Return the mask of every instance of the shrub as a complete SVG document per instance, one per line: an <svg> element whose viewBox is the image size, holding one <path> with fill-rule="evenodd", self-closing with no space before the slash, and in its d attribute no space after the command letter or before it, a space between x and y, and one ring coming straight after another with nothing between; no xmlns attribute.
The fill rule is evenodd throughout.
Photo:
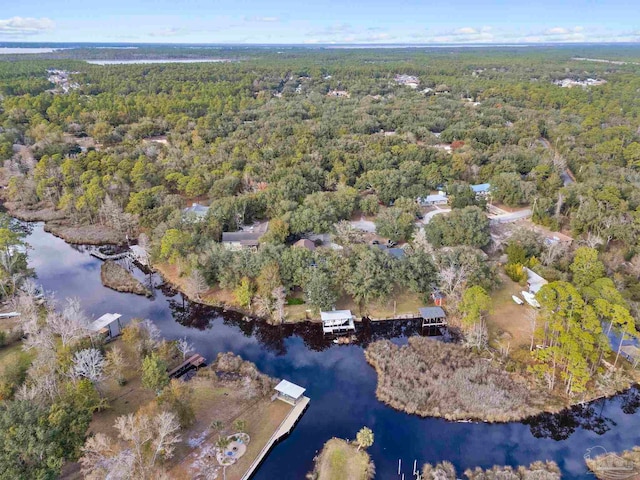
<svg viewBox="0 0 640 480"><path fill-rule="evenodd" d="M525 268L522 264L518 263L510 263L505 266L505 272L513 281L521 284L525 284L528 277Z"/></svg>

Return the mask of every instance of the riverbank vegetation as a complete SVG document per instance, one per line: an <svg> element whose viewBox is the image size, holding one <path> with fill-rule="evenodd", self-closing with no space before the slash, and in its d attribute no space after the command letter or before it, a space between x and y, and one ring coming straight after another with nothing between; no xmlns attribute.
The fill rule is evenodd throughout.
<svg viewBox="0 0 640 480"><path fill-rule="evenodd" d="M306 476L307 480L337 480L341 479L364 480L372 480L375 476L375 466L365 449L373 444L373 433L365 426L358 434L355 442L350 442L337 438L333 438L326 442L321 451L315 459L315 466L313 471Z"/></svg>
<svg viewBox="0 0 640 480"><path fill-rule="evenodd" d="M113 261L105 261L101 266L101 278L102 284L116 291L133 293L138 295L151 296L153 293L138 280L123 266Z"/></svg>
<svg viewBox="0 0 640 480"><path fill-rule="evenodd" d="M539 461L533 463L527 467L521 466L516 468L508 466L495 466L489 469L484 470L478 467L474 469L468 469L463 473L468 480L496 480L500 479L519 480L527 480L531 479L542 480L558 480L562 477L559 469L556 463L551 461L543 462ZM422 469L422 478L425 480L456 480L460 478L456 473L455 467L449 462L446 461L435 465L425 464Z"/></svg>
<svg viewBox="0 0 640 480"><path fill-rule="evenodd" d="M10 297L11 307L21 315L12 318L11 332L17 332L17 343L9 343L7 331L3 330L4 345L0 347L0 461L6 478L52 478L76 475L80 470L85 478L101 478L116 472L124 478L190 478L224 469L216 460L219 437L242 433L250 436L252 441L244 455L236 464L227 466L227 479L239 479L291 410L291 405L271 400L275 380L260 373L254 365L232 354L221 354L207 367L202 368L189 383L170 378L168 373L193 353L193 348L185 339L165 341L151 320L132 320L123 328L121 338L108 342L102 333L93 331L77 300L69 299L57 305L41 295L26 280Z"/></svg>
<svg viewBox="0 0 640 480"><path fill-rule="evenodd" d="M602 480L606 480L616 478L635 478L640 472L640 447L635 447L630 450L626 450L620 453L607 452L601 447L590 448L585 458L587 466L593 475Z"/></svg>
<svg viewBox="0 0 640 480"><path fill-rule="evenodd" d="M398 346L385 339L369 345L365 351L365 358L378 372L377 398L395 408L416 415L444 417L449 420L476 420L494 422L502 422L520 420L545 410L550 399L543 391L530 391L526 382L492 363L491 359L461 345L448 344L424 337L412 337L406 346Z"/></svg>

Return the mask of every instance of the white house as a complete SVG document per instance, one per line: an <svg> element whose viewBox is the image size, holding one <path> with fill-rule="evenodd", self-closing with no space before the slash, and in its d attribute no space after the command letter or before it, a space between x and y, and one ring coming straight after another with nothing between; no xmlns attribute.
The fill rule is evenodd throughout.
<svg viewBox="0 0 640 480"><path fill-rule="evenodd" d="M423 206L436 205L444 205L448 203L448 198L445 193L440 194L435 194L429 195L417 199L418 203Z"/></svg>
<svg viewBox="0 0 640 480"><path fill-rule="evenodd" d="M342 333L355 331L354 319L355 319L350 310L332 310L334 311L321 312L321 318L323 326L323 333L327 334Z"/></svg>

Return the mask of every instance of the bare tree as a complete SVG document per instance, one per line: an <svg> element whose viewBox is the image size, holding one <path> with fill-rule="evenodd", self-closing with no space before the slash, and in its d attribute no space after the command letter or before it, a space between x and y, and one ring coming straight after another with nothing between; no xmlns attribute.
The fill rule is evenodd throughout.
<svg viewBox="0 0 640 480"><path fill-rule="evenodd" d="M82 450L84 454L80 460L85 478L94 479L112 478L119 479L126 479L159 480L167 477L164 471L160 468L159 461L173 457L174 447L180 440L179 431L179 424L174 414L169 412L161 412L153 416L140 413L117 417L115 424L118 435L125 445L115 441L104 434L98 434L88 440Z"/></svg>
<svg viewBox="0 0 640 480"><path fill-rule="evenodd" d="M285 306L286 304L286 292L284 286L279 286L272 291L273 303L272 317L275 321L275 322L280 324L283 323L286 318Z"/></svg>
<svg viewBox="0 0 640 480"><path fill-rule="evenodd" d="M105 359L101 352L93 347L76 352L73 357L73 364L71 372L71 375L75 378L83 377L88 379L94 384L99 382L103 379L105 363Z"/></svg>
<svg viewBox="0 0 640 480"><path fill-rule="evenodd" d="M124 370L126 366L126 363L123 355L122 350L118 345L114 345L106 354L106 359L105 370L108 375L116 379L119 383L124 382Z"/></svg>
<svg viewBox="0 0 640 480"><path fill-rule="evenodd" d="M194 268L190 273L187 279L186 285L188 294L197 300L200 300L200 295L205 292L209 288L205 278L198 268Z"/></svg>
<svg viewBox="0 0 640 480"><path fill-rule="evenodd" d="M66 299L66 303L61 313L49 310L46 321L48 326L54 334L60 336L63 345L67 345L72 342L81 338L88 336L90 332L88 328L89 320L82 309L78 298Z"/></svg>
<svg viewBox="0 0 640 480"><path fill-rule="evenodd" d="M188 342L186 337L185 337L178 339L176 342L176 347L181 354L182 354L183 360L185 360L188 354L194 351L194 348L192 344Z"/></svg>

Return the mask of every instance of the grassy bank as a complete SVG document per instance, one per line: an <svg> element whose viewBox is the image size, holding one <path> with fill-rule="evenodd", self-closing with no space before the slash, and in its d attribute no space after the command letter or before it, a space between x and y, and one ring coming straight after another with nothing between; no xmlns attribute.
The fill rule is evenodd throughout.
<svg viewBox="0 0 640 480"><path fill-rule="evenodd" d="M121 292L133 293L150 297L153 293L138 280L124 267L112 261L105 261L101 267L101 281L103 285L114 290Z"/></svg>
<svg viewBox="0 0 640 480"><path fill-rule="evenodd" d="M324 446L322 450L316 459L315 469L308 477L314 480L367 480L373 478L375 470L367 452L363 450L358 450L357 446L344 440L336 438L331 438Z"/></svg>
<svg viewBox="0 0 640 480"><path fill-rule="evenodd" d="M416 415L441 417L451 420L474 420L494 422L517 421L547 410L553 400L542 390L529 390L525 381L517 376L493 365L490 360L463 346L445 343L422 337L411 337L407 346L400 347L387 340L375 342L365 350L365 358L378 372L377 398L395 408Z"/></svg>
<svg viewBox="0 0 640 480"><path fill-rule="evenodd" d="M10 215L21 220L30 222L41 221L45 223L45 231L49 232L56 236L61 238L69 243L76 244L98 245L111 244L119 244L123 243L127 240L121 233L117 232L113 229L101 224L91 224L75 225L62 211L54 209L51 205L43 203L28 207L21 206L16 202L12 202L6 201L4 205Z"/></svg>
<svg viewBox="0 0 640 480"><path fill-rule="evenodd" d="M640 477L640 447L637 446L632 449L624 451L620 453L611 453L597 447L588 451L588 459L585 455L587 465L589 469L598 479L607 480L618 478L636 479Z"/></svg>

